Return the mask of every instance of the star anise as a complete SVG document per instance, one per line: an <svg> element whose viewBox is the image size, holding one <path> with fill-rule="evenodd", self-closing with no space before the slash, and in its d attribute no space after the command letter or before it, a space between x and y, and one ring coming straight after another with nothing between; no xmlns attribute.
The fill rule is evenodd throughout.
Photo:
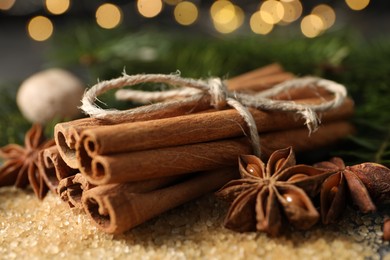
<svg viewBox="0 0 390 260"><path fill-rule="evenodd" d="M19 188L25 188L30 183L36 195L41 199L44 197L48 190L47 187L39 173L38 168L38 152L50 146L54 145L54 139L46 140L44 136L42 125L34 124L26 134L24 147L16 144L10 144L0 148L0 157L4 158L4 162L0 169L0 187L14 185Z"/></svg>
<svg viewBox="0 0 390 260"><path fill-rule="evenodd" d="M300 229L307 229L313 226L319 220L319 214L312 203L310 197L317 195L323 181L329 174L322 170L306 165L296 165L295 156L291 147L275 151L270 157L266 166L258 157L251 155L242 155L239 159L239 168L242 179L234 180L228 183L217 192L217 196L221 198L233 201L229 209L224 223L225 227L239 232L256 230L263 231L272 236L278 235L286 219L294 227Z"/></svg>
<svg viewBox="0 0 390 260"><path fill-rule="evenodd" d="M366 162L352 166L347 166L346 168L353 172L363 183L367 189L374 203L377 205L390 203L390 169L383 165L375 163L370 162Z"/></svg>
<svg viewBox="0 0 390 260"><path fill-rule="evenodd" d="M335 172L325 180L322 186L320 196L322 222L326 224L334 222L342 213L345 208L346 203L347 193L350 195L352 201L359 209L361 211L365 213L371 212L376 210L376 207L365 184L362 180L366 177L365 182L370 183L369 178L370 180L369 174L374 170L373 166L377 164L369 163L361 164L353 166L345 166L344 162L341 158L335 157L329 161L317 163L314 166L319 168L328 169ZM378 195L378 188L371 188L373 194L379 199L384 199L387 191L387 198L389 198L390 184L379 181L381 183L370 185L382 186L385 191L385 195ZM379 175L387 176L389 181L390 176L390 172L385 166L377 165L376 171L383 172ZM387 175L384 170L384 169L388 170ZM379 176L377 174L372 176Z"/></svg>

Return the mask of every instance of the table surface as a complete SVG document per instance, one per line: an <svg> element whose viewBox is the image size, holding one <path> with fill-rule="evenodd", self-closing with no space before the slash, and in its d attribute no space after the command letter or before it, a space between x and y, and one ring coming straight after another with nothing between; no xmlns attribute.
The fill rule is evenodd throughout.
<svg viewBox="0 0 390 260"><path fill-rule="evenodd" d="M50 193L43 201L39 201L30 190L22 190L11 187L2 187L0 191L0 259L47 259L51 258L92 259L211 259L255 259L259 258L286 259L327 259L335 257L339 259L390 259L389 242L382 242L382 232L383 216L379 214L363 215L350 208L337 225L323 226L319 224L309 231L297 231L289 232L278 238L269 238L266 234L256 232L238 233L223 228L222 223L228 207L226 203L218 200L211 194L181 206L139 226L124 234L115 236L104 233L96 228L84 213L79 210L71 209L55 195Z"/></svg>

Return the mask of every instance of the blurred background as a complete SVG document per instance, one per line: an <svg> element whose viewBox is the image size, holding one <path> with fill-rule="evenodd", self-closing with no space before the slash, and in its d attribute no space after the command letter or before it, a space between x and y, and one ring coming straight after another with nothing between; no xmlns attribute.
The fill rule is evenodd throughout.
<svg viewBox="0 0 390 260"><path fill-rule="evenodd" d="M368 38L388 34L390 25L390 1L350 0L321 0L313 1L305 0L231 1L223 0L215 1L145 0L131 1L127 0L111 1L85 0L0 0L0 81L19 80L45 67L48 61L55 59L50 57L57 44L64 46L63 38L75 37L74 32L78 30L80 36L82 28L88 32L94 31L97 35L84 36L98 40L138 33L154 30L162 34L169 33L186 37L215 38L224 39L239 35L252 36L260 40L278 38L285 36L286 41L292 36L314 39L345 28L351 29ZM152 60L153 50L145 48L143 53Z"/></svg>
<svg viewBox="0 0 390 260"><path fill-rule="evenodd" d="M124 0L110 1L86 0L0 0L0 146L13 142L22 143L25 131L32 125L21 113L15 101L19 87L26 78L47 68L58 67L70 71L80 79L86 87L94 85L97 81L117 77L125 70L128 74L143 73L171 73L180 70L183 77L198 77L219 76L225 78L240 74L271 63L279 63L288 71L298 76L310 74L330 79L346 85L350 96L356 101L356 113L353 119L358 131L339 147L317 152L325 158L336 155L342 156L349 163L372 161L390 165L390 49L390 2L383 0L251 0L218 0L214 1L186 0ZM101 98L109 107L128 108L130 104L117 104L110 95ZM54 122L47 127L47 133L51 135ZM26 103L25 108L29 110L30 104Z"/></svg>
<svg viewBox="0 0 390 260"><path fill-rule="evenodd" d="M303 163L326 160L333 156L341 156L348 165L370 161L390 166L390 1L384 0L173 0L114 0L110 1L94 0L0 0L0 147L10 143L23 144L26 132L32 125L21 112L21 105L28 111L34 103L46 103L37 96L26 96L22 104L16 104L19 88L24 80L34 74L46 69L56 67L66 69L82 80L82 88L92 86L98 81L121 76L124 69L128 74L143 73L171 73L179 70L184 77L204 78L210 76L231 77L273 63L279 63L286 70L298 76L311 74L333 80L346 86L349 95L354 99L356 112L352 120L356 128L356 133L337 144L305 155L297 160ZM134 104L116 102L110 94L100 98L102 107L128 108ZM65 118L54 118L52 122L47 122L46 135L52 135L54 124ZM378 250L382 255L390 253L389 244L383 244ZM47 101L44 111L52 111L57 102ZM54 93L60 85L49 85L54 97L61 93ZM75 96L78 102L81 97Z"/></svg>

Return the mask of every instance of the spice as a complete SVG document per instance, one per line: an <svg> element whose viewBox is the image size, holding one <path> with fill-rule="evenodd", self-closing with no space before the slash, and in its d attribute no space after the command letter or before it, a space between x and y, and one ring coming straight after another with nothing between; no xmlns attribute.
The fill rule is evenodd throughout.
<svg viewBox="0 0 390 260"><path fill-rule="evenodd" d="M81 200L82 195L84 191L88 190L94 187L94 185L89 184L83 176L79 173L76 174L65 178L60 181L59 182L57 189L58 189L57 193L59 194L61 199L65 202L67 202L70 207L82 208L83 206Z"/></svg>
<svg viewBox="0 0 390 260"><path fill-rule="evenodd" d="M55 118L60 119L68 118L69 119L79 116L80 112L78 108L82 96L84 91L84 84L75 75L65 70L57 68L51 68L37 73L29 77L22 83L17 92L16 101L19 108L24 117L31 122L44 124L49 122Z"/></svg>
<svg viewBox="0 0 390 260"><path fill-rule="evenodd" d="M134 109L139 112L137 115L131 114L128 116L123 118L122 121L118 120L111 121L109 120L101 120L94 118L84 118L67 122L56 124L54 131L54 135L59 152L62 158L68 166L75 169L79 167L76 157L76 144L79 140L81 132L87 129L95 128L104 125L113 125L128 122L144 121L163 118L172 117L202 110L208 109L210 105L207 99L202 100L194 99L192 103L186 104L185 106L176 104L178 102L172 101L169 107L163 111L157 110L153 111L154 104Z"/></svg>
<svg viewBox="0 0 390 260"><path fill-rule="evenodd" d="M233 230L242 232L256 230L263 231L272 236L277 236L280 232L285 218L296 228L301 229L307 229L313 226L319 220L319 214L315 208L309 196L317 194L321 183L328 175L322 170L306 165L296 165L294 152L291 147L275 151L270 157L266 166L258 157L251 155L242 155L239 159L239 167L241 179L231 181L216 193L218 197L232 201L224 223L226 227Z"/></svg>
<svg viewBox="0 0 390 260"><path fill-rule="evenodd" d="M280 64L274 63L242 74L228 80L229 89L234 90L257 90L257 91L266 89L286 80L291 79L295 77L292 73L285 71L283 67Z"/></svg>
<svg viewBox="0 0 390 260"><path fill-rule="evenodd" d="M41 199L46 195L48 188L42 177L39 173L38 166L38 153L42 150L55 144L53 139L47 140L45 139L42 126L38 124L34 124L26 134L24 147L16 144L10 144L0 149L0 157L4 158L5 160L4 164L0 167L0 186L5 186L14 185L19 188L25 188L30 183L37 197Z"/></svg>
<svg viewBox="0 0 390 260"><path fill-rule="evenodd" d="M343 86L315 78L305 78L290 81L253 98L250 94L230 92L220 79L199 80L185 79L172 75L151 74L147 75L125 75L117 80L96 85L84 95L82 109L92 117L97 117L95 124L93 119L57 125L55 136L60 155L65 154L64 160L71 168L78 168L87 181L97 187L84 191L81 185L74 186L73 179L69 184L64 181L64 186L69 192L60 192L65 200L71 200L70 193L75 192L77 205L80 197L85 210L100 228L110 233L119 233L131 228L169 209L221 186L234 177L223 168L237 165L237 157L241 154L247 154L255 150L256 155L261 145L263 160L276 150L290 145L300 151L318 148L333 142L351 133L354 128L344 120L350 116L353 106L351 100L345 101L346 93ZM266 231L272 235L279 233L284 215L296 228L307 229L317 222L319 216L309 197L318 193L320 185L327 176L324 171L308 166L294 166L295 160L291 150L281 158L274 158L275 167L267 170L268 176L259 181L264 188L259 190L254 187L247 192L260 194L257 204L268 204L264 207L256 205L259 217L258 229ZM131 91L140 102L167 101L126 111L103 111L94 104L96 97L110 89L137 84L142 82L161 82L182 88L169 92L147 94ZM325 96L313 98L311 91L308 98L316 102L302 102L298 91L293 93L294 98L288 98L291 88L304 87L316 83L327 92ZM182 177L192 173L190 180L166 187L154 187L150 190L133 191L130 187L145 188L147 183L160 179ZM324 112L325 124L309 137L307 129L298 125L308 124L311 131L317 127L318 119L316 112ZM288 102L275 102L279 94L287 96ZM258 165L252 164L248 170L266 172ZM304 116L305 121L294 121L296 114ZM250 128L250 141L243 137ZM228 104L235 108L241 116L236 111L224 108ZM329 110L339 105L342 112ZM256 111L254 107L264 109L271 112ZM194 88L190 95L184 90ZM227 82L227 87L232 87L231 82ZM334 117L327 118L332 112ZM250 142L257 144L251 147ZM199 174L205 171L209 174Z"/></svg>
<svg viewBox="0 0 390 260"><path fill-rule="evenodd" d="M57 148L55 145L40 151L38 155L38 160L39 172L46 184L53 193L57 194L57 188L59 181L67 177L75 174L79 172L78 170L70 168L62 159L59 154Z"/></svg>
<svg viewBox="0 0 390 260"><path fill-rule="evenodd" d="M376 205L385 204L390 202L390 169L380 164L368 162L352 166L347 166L347 168L355 174L363 182L369 193L372 199Z"/></svg>
<svg viewBox="0 0 390 260"><path fill-rule="evenodd" d="M335 222L337 218L341 215L345 208L346 200L346 192L350 194L352 201L364 213L375 211L376 207L371 198L370 194L365 185L356 173L360 167L346 167L342 159L334 156L330 161L317 163L313 166L334 171L334 173L325 180L322 186L320 198L322 222L325 224Z"/></svg>
<svg viewBox="0 0 390 260"><path fill-rule="evenodd" d="M386 241L390 241L390 219L386 219L383 226L383 239Z"/></svg>
<svg viewBox="0 0 390 260"><path fill-rule="evenodd" d="M244 137L240 138L231 138L208 142L154 149L143 150L139 151L116 153L104 155L89 156L87 152L78 151L78 158L80 165L80 172L87 177L89 182L98 185L141 180L208 170L230 166L237 166L237 159L240 154L248 154L252 152L248 139ZM347 122L339 121L324 124L314 133L309 136L307 129L303 127L289 130L272 132L260 134L260 145L264 158L268 157L274 151L291 145L297 151L305 151L314 149L328 145L348 135L353 131L353 127Z"/></svg>
<svg viewBox="0 0 390 260"><path fill-rule="evenodd" d="M220 110L172 117L168 118L145 121L102 126L84 130L80 136L79 145L91 155L108 154L144 150L173 146L177 146L243 136L247 133L248 125L236 109ZM255 109L249 109L254 119L257 129L259 133L272 132L291 129L304 125L304 119L298 120L294 114L277 111L272 112ZM349 118L353 113L354 105L352 99L346 99L346 101L339 107L323 113L321 117L321 122L326 123ZM324 101L322 97L308 99L296 100L297 103L309 103L318 104Z"/></svg>
<svg viewBox="0 0 390 260"><path fill-rule="evenodd" d="M189 97L185 104L179 103L175 100L166 103L169 103L164 110L155 109L156 105L153 104L135 109L128 115L121 118L121 120L101 120L94 118L85 118L57 124L54 130L54 134L59 152L61 156L68 166L75 169L79 167L76 157L76 144L79 140L81 132L87 129L92 129L104 125L117 125L117 124L143 121L166 118L171 118L177 116L200 112L210 109L210 98L206 97L195 97ZM294 77L291 73L284 72L283 68L277 64L270 64L270 65L260 68L248 73L226 80L230 90L243 89L249 89L249 86L257 86L263 88L269 88L273 85ZM267 78L266 82L262 82L261 78ZM116 97L126 101L126 97ZM318 95L313 95L306 98L318 97ZM300 96L304 91L298 91ZM123 141L119 144L123 145ZM125 143L129 143L127 140Z"/></svg>
<svg viewBox="0 0 390 260"><path fill-rule="evenodd" d="M157 179L153 179L137 182L113 184L98 186L84 192L82 196L83 205L86 212L97 226L104 231L110 233L121 233L134 227L173 208L185 203L210 192L217 190L229 181L237 177L237 171L233 168L216 170L194 175L178 181L178 177L168 177Z"/></svg>

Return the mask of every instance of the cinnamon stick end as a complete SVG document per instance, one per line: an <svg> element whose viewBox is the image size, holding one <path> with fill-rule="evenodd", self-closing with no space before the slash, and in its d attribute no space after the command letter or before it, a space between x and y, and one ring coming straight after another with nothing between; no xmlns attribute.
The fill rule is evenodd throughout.
<svg viewBox="0 0 390 260"><path fill-rule="evenodd" d="M111 217L108 209L103 205L102 201L99 201L95 199L93 195L93 191L91 192L86 192L84 193L82 198L82 202L84 209L96 226L105 232L113 234L117 234L123 232L123 231L119 229L111 219Z"/></svg>

